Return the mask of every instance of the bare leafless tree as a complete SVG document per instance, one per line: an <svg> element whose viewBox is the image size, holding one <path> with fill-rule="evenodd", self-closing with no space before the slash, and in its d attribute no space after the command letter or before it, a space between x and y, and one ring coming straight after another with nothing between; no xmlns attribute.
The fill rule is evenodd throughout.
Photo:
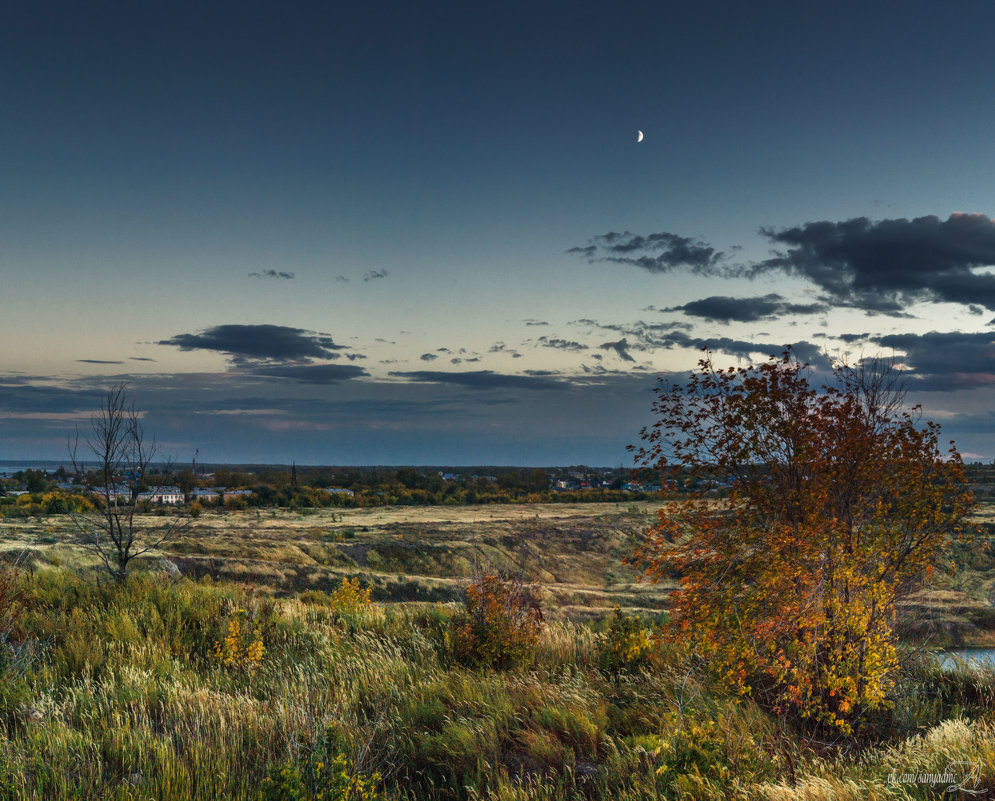
<svg viewBox="0 0 995 801"><path fill-rule="evenodd" d="M80 447L95 460L97 477L90 488L98 498L98 509L91 513L72 513L71 517L79 535L78 542L97 555L109 573L118 581L125 580L131 560L155 549L185 526L189 520L181 516L175 516L159 525L153 525L137 515L143 498L161 499L164 486L161 479L157 485L151 467L160 450L154 436L147 438L141 420L141 414L128 398L126 385L122 383L111 388L90 421L90 432L81 439L79 429L69 444L69 455L76 474L85 473ZM158 476L170 475L169 465Z"/></svg>

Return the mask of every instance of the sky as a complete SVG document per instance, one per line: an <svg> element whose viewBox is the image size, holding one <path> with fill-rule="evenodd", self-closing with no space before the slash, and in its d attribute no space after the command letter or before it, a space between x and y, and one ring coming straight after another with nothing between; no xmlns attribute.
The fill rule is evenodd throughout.
<svg viewBox="0 0 995 801"><path fill-rule="evenodd" d="M180 461L333 464L631 465L626 449L649 422L656 379L682 380L708 346L719 366L755 363L789 346L820 370L841 357L894 356L908 375L911 396L970 460L995 460L995 146L995 105L991 101L995 4L974 0L948 6L923 2L459 2L39 2L0 10L0 459L60 459L76 426L85 425L111 385L123 383L166 454Z"/></svg>

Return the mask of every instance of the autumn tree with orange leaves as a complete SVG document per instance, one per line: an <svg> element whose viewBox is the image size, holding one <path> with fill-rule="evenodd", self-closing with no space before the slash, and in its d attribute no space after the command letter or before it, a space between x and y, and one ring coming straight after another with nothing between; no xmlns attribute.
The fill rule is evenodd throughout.
<svg viewBox="0 0 995 801"><path fill-rule="evenodd" d="M672 598L671 633L689 643L733 688L810 727L851 733L867 711L885 706L897 672L895 601L925 579L948 538L959 535L972 498L963 490L962 460L952 444L945 454L939 450L937 424L920 421L919 407L905 408L900 372L879 358L836 367L828 386L816 386L812 370L789 352L756 366L717 369L707 355L685 385L659 384L653 408L657 422L642 432L643 445L635 450L638 463L678 476L697 476L700 488L666 502L634 558L651 580L678 573L681 585ZM713 488L726 487L724 497L716 500Z"/></svg>

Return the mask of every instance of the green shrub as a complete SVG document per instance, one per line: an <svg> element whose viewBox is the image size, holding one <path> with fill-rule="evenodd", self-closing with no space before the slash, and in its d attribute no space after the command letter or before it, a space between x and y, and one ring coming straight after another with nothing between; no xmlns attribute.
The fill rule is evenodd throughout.
<svg viewBox="0 0 995 801"><path fill-rule="evenodd" d="M636 670L649 664L652 646L648 631L637 616L624 613L620 607L616 606L607 632L601 636L598 654L599 667L607 673L615 676L624 671Z"/></svg>
<svg viewBox="0 0 995 801"><path fill-rule="evenodd" d="M271 768L261 785L263 801L343 801L375 801L380 798L377 788L381 778L379 774L367 774L356 770L353 762L335 748L336 737L333 731L327 730L321 733L310 749L296 760Z"/></svg>

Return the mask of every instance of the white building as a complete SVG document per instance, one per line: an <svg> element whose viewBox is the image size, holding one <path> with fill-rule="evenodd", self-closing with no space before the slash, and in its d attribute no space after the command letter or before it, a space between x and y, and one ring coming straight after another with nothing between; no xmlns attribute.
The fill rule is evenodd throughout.
<svg viewBox="0 0 995 801"><path fill-rule="evenodd" d="M153 504L172 505L182 504L184 501L184 493L177 487L161 487L149 492L144 492L139 494L139 499L147 501Z"/></svg>

